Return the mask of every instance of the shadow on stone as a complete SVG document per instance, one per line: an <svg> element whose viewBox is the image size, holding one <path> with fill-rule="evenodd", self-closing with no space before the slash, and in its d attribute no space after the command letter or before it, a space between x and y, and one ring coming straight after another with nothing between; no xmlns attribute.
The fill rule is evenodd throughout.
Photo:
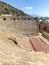
<svg viewBox="0 0 49 65"><path fill-rule="evenodd" d="M9 38L8 39L13 41L17 46L18 43L14 40L16 39Z"/></svg>

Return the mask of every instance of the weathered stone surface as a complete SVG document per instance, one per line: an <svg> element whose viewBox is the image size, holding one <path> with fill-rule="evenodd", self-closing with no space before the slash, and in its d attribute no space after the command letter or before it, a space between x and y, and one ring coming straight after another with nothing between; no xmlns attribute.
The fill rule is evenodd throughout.
<svg viewBox="0 0 49 65"><path fill-rule="evenodd" d="M22 36L16 38L17 41L18 42L18 45L16 45L13 41L8 39L8 37L5 37L4 35L0 35L0 65L38 65L39 64L39 65L49 65L49 53L45 53L45 52L36 52L31 47L28 39L29 37L25 37L25 36L24 37ZM30 46L29 48L27 48L27 42L28 42L29 44L28 44L28 46ZM21 37L21 40L20 40L20 37ZM26 42L26 45L24 43ZM27 39L27 41L25 41ZM23 46L23 44L25 45ZM20 47L21 45L22 47ZM25 46L25 49L24 49ZM19 40L19 41L18 41ZM19 45L19 46L18 45ZM23 47L23 48L22 47Z"/></svg>
<svg viewBox="0 0 49 65"><path fill-rule="evenodd" d="M17 22L14 23L14 21L10 22L10 23L6 21L3 22L0 22L0 65L49 65L49 53L41 52L35 52L32 47L30 42L29 41L29 37L21 34L24 32L20 31L20 29L16 29L17 27L15 23ZM14 39L17 43L16 45L14 41ZM18 24L17 23L17 25L18 25ZM14 25L15 25L15 26L14 27Z"/></svg>
<svg viewBox="0 0 49 65"><path fill-rule="evenodd" d="M36 21L34 20L22 20L10 21L2 21L4 20L0 21L0 31L2 31L6 33L13 33L11 32L15 33L19 33L20 35L20 33L26 35L24 34L28 35L37 34L38 33L38 29L36 23Z"/></svg>

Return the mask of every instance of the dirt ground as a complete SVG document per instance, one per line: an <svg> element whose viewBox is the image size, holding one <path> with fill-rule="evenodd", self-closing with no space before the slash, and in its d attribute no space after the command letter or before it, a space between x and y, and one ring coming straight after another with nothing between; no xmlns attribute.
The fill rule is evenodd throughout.
<svg viewBox="0 0 49 65"><path fill-rule="evenodd" d="M11 38L16 40L18 44L16 44L11 40L9 38L2 34L0 34L0 65L39 65L37 64L42 65L49 65L49 51L48 53L42 52L35 52L32 47L30 42L29 41L29 37L21 35L17 36L16 38L10 37Z"/></svg>

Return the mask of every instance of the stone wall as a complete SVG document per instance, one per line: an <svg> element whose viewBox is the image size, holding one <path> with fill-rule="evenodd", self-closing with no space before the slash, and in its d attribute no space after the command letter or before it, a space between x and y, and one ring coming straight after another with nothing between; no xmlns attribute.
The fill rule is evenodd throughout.
<svg viewBox="0 0 49 65"><path fill-rule="evenodd" d="M49 34L48 33L43 31L42 35L44 35L42 36L49 40Z"/></svg>
<svg viewBox="0 0 49 65"><path fill-rule="evenodd" d="M15 33L19 33L20 35L20 33L24 35L33 35L38 33L38 28L36 22L36 20L32 19L33 18L27 19L29 18L28 16L25 20L25 17L24 19L20 17L17 21L17 17L14 21L13 19L14 17L6 17L6 21L5 19L4 21L3 18L5 18L5 17L0 17L1 21L0 22L0 31L8 32L8 33L12 32ZM10 19L12 18L12 20Z"/></svg>
<svg viewBox="0 0 49 65"><path fill-rule="evenodd" d="M38 30L35 20L34 21L30 20L19 20L15 21L0 21L0 30L4 31L5 32L10 32L19 33L27 35L32 35L38 33Z"/></svg>
<svg viewBox="0 0 49 65"><path fill-rule="evenodd" d="M12 16L8 15L2 15L4 16L0 16L0 20L4 20L4 18L7 20L11 20L9 21L14 20L33 20L35 18L28 16L20 16L18 17L14 16L10 15Z"/></svg>

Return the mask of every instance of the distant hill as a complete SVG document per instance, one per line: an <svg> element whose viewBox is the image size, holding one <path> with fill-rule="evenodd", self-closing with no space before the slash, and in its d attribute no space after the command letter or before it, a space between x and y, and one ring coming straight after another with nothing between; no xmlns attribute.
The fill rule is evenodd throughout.
<svg viewBox="0 0 49 65"><path fill-rule="evenodd" d="M5 14L10 14L18 16L23 15L21 16L26 15L28 14L26 14L22 11L8 4L4 2L1 2L0 0L0 15Z"/></svg>

